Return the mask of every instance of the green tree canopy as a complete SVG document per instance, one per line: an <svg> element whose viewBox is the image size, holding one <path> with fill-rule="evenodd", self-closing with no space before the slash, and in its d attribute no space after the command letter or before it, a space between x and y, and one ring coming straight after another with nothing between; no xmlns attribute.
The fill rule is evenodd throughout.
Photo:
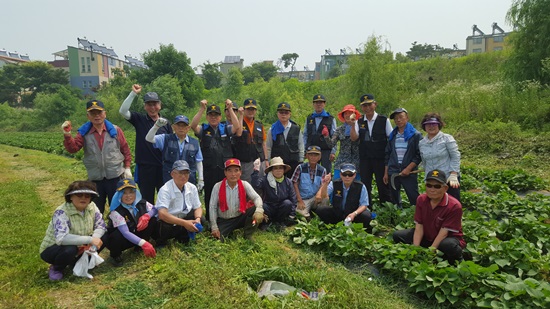
<svg viewBox="0 0 550 309"><path fill-rule="evenodd" d="M239 103L240 97L242 93L242 90L244 86L243 74L236 68L231 68L227 76L227 81L222 88L222 92L225 98L228 98L235 102Z"/></svg>
<svg viewBox="0 0 550 309"><path fill-rule="evenodd" d="M207 89L220 88L223 75L220 70L220 63L210 63L210 60L201 65L202 71L202 77L204 81L205 88Z"/></svg>
<svg viewBox="0 0 550 309"><path fill-rule="evenodd" d="M277 67L270 63L266 62L257 62L259 63L254 63L242 69L242 73L245 84L253 83L258 78L264 79L262 80L267 81L277 75Z"/></svg>
<svg viewBox="0 0 550 309"><path fill-rule="evenodd" d="M510 41L513 47L507 65L507 75L515 81L536 80L544 84L550 84L550 0L515 0L507 14L507 21L513 25L515 32L510 37Z"/></svg>
<svg viewBox="0 0 550 309"><path fill-rule="evenodd" d="M452 51L452 49L448 48L444 48L437 44L436 45L424 43L425 44L418 44L416 40L412 45L409 51L406 52L407 56L408 57L413 60L418 60L423 59L440 56L445 53Z"/></svg>

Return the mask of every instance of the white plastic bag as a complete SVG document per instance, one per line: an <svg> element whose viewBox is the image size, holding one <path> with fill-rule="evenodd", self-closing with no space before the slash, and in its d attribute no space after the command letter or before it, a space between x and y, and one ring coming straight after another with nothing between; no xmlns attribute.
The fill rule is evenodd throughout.
<svg viewBox="0 0 550 309"><path fill-rule="evenodd" d="M73 268L73 272L75 276L84 277L91 279L93 279L92 275L88 273L88 269L93 269L94 267L99 265L104 262L104 259L100 257L98 253L89 249L84 252Z"/></svg>

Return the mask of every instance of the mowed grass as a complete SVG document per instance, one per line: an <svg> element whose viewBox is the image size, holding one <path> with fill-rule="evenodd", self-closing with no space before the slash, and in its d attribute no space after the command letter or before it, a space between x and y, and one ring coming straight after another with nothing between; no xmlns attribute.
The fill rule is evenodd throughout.
<svg viewBox="0 0 550 309"><path fill-rule="evenodd" d="M49 282L47 273L48 265L39 258L38 249L54 209L63 202L63 191L71 181L85 178L86 173L80 161L42 152L0 145L0 307L7 308L233 308L424 308L432 306L404 292L405 287L372 275L366 270L359 267L352 272L337 261L326 260L321 254L293 246L284 232L258 232L253 242L238 237L225 243L214 240L206 234L198 235L196 242L189 245L172 244L159 251L155 259L145 258L141 252L126 251L123 256L126 264L120 268L114 268L107 262L92 270L93 280L78 278L67 271L62 282ZM273 300L259 299L254 291L262 280L277 280L311 292L323 287L327 295L319 301L311 301L293 295ZM108 249L100 254L107 260Z"/></svg>

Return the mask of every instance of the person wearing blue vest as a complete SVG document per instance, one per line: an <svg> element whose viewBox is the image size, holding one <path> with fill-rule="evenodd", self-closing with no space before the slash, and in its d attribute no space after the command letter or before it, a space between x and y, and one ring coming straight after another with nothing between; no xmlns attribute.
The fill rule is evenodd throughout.
<svg viewBox="0 0 550 309"><path fill-rule="evenodd" d="M292 179L296 195L297 203L296 212L302 215L308 220L310 219L310 211L320 200L316 201L315 197L321 186L322 179L324 178L327 173L326 169L318 163L321 158L321 148L318 146L309 146L306 151L306 156L307 162L298 165L294 172Z"/></svg>
<svg viewBox="0 0 550 309"><path fill-rule="evenodd" d="M221 110L219 106L213 104L207 106L208 102L205 100L200 101L200 107L197 113L193 118L191 124L191 128L199 139L202 154L204 158L203 162L204 174L204 195L205 205L209 205L212 190L215 184L225 178L224 169L224 162L233 157L233 152L230 140L232 136L240 136L242 133L242 127L237 118L231 100L227 99L225 102L225 109L229 112L231 123L221 123ZM200 119L206 110L206 115L207 123L199 124ZM209 220L209 206L206 209L206 219Z"/></svg>
<svg viewBox="0 0 550 309"><path fill-rule="evenodd" d="M203 164L202 166L203 157L198 140L189 136L188 133L190 128L188 116L179 115L175 117L172 127L175 133L173 134L163 134L155 135L158 129L166 125L167 120L163 118L159 118L155 123L146 136L146 140L153 144L154 148L160 149L162 153L163 163L163 180L165 183L172 179L171 175L172 167L175 161L180 160L184 160L189 164L190 170L189 182L197 186L200 191L204 187L203 174ZM198 182L197 180L198 173Z"/></svg>
<svg viewBox="0 0 550 309"><path fill-rule="evenodd" d="M368 209L368 194L366 188L363 183L355 180L356 173L356 169L354 165L350 163L345 163L340 166L341 178L330 182L331 178L328 174L323 180L322 185L316 197L322 199L321 205L312 211L325 223L334 224L346 220L347 222L362 223L364 228L370 232L371 213ZM332 207L328 205L329 200Z"/></svg>
<svg viewBox="0 0 550 309"><path fill-rule="evenodd" d="M337 126L335 118L325 110L326 100L324 96L320 94L318 94L313 97L313 104L314 112L307 116L303 131L303 141L306 148L313 145L315 146L319 146L321 150L321 165L330 173L332 169L332 163L335 159L336 147L332 145L331 138L335 131Z"/></svg>

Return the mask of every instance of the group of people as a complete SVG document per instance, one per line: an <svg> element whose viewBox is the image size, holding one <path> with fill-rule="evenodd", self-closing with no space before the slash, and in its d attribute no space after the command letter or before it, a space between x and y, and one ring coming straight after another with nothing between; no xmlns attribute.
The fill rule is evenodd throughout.
<svg viewBox="0 0 550 309"><path fill-rule="evenodd" d="M121 129L107 120L104 103L96 99L86 103L88 122L81 126L73 138L71 122L66 120L62 126L65 148L72 153L84 149L83 161L88 174L88 180L71 182L65 193L65 202L56 209L40 249L42 259L51 264L49 274L51 281L63 278L63 269L75 262L77 257L92 246L99 251L106 247L115 266L122 265L122 251L131 248L141 248L146 256L155 257L156 251L149 241L154 238L156 249L165 245L170 238L185 244L207 225L212 236L223 241L237 229L243 228L245 238L250 238L257 228L264 229L275 223L284 226L295 224L297 213L309 220L313 213L326 223L336 223L341 221L361 223L368 232L372 215L372 188L373 174L377 185L380 203L393 202L400 205L400 188L403 187L411 205L416 205L415 229L394 233L394 241L438 248L451 260L460 260L464 244L460 222L462 211L459 200L459 174L460 156L454 138L440 131L444 124L437 113L427 114L421 122L427 134L424 138L409 122L408 113L403 107L396 110L388 118L375 112L377 104L372 94L361 95L360 104L363 115L350 103L336 116L343 124L337 127L335 118L325 110L326 98L319 93L312 98L313 112L308 115L303 129L291 119L292 109L288 102L277 104L277 120L267 131L256 117L258 105L254 98L245 99L242 107L227 99L224 108L226 120L222 121L221 107L202 100L198 111L191 121L184 115L177 115L172 124L160 115L162 104L157 93L149 92L143 96L145 114L129 110L133 101L141 92L141 86L133 85L132 90L119 109L120 114L136 128L134 176L130 170L131 158L129 146ZM426 169L426 194L419 195L417 173L421 161ZM104 207L108 201L110 210L107 225L103 219ZM205 215L198 195L204 189ZM198 140L188 135L189 129L193 130ZM199 124L204 112L207 122ZM395 121L395 129L391 126L390 119Z"/></svg>

